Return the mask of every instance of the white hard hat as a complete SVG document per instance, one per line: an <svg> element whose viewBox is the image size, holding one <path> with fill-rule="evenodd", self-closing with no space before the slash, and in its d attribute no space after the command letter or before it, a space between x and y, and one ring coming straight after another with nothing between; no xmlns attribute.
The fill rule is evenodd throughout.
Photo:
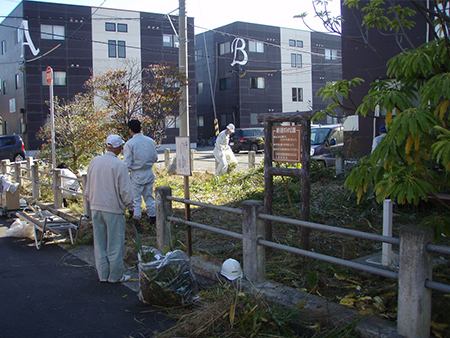
<svg viewBox="0 0 450 338"><path fill-rule="evenodd" d="M227 129L231 131L233 133L235 132L235 128L234 124L231 123L227 125Z"/></svg>
<svg viewBox="0 0 450 338"><path fill-rule="evenodd" d="M234 259L229 258L222 265L222 267L221 274L230 280L234 280L238 278L242 278L243 277L243 273L239 262Z"/></svg>

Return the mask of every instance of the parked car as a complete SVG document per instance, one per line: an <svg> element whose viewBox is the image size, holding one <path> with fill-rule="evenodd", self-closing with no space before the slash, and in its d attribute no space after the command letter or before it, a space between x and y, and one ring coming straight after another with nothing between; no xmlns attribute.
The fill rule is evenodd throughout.
<svg viewBox="0 0 450 338"><path fill-rule="evenodd" d="M26 154L25 148L22 139L19 135L0 135L0 160L8 159L13 162L16 162L25 160Z"/></svg>
<svg viewBox="0 0 450 338"><path fill-rule="evenodd" d="M335 124L331 125L311 125L311 149L310 154L311 158L318 161L324 166L335 166L335 162L334 158L343 151L344 139L344 129L342 124Z"/></svg>
<svg viewBox="0 0 450 338"><path fill-rule="evenodd" d="M264 128L237 128L234 134L231 135L230 140L230 146L235 153L239 153L241 151L253 151L257 152L259 150L264 150Z"/></svg>

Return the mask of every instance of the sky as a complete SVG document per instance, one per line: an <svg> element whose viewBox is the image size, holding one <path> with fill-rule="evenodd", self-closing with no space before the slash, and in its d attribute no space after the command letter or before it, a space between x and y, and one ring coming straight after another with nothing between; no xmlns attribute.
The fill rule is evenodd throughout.
<svg viewBox="0 0 450 338"><path fill-rule="evenodd" d="M189 17L194 17L195 29L195 34L199 34L206 30L213 29L237 21L241 21L304 30L310 30L303 23L301 19L293 17L307 11L308 15L306 21L311 28L318 31L325 31L320 20L314 16L312 0L281 0L270 2L258 0L229 0L225 1L211 0L186 0L186 12ZM46 0L50 2L81 5L109 8L132 10L165 14L171 13L176 15L179 1L177 0L58 0ZM19 0L0 0L0 21L12 11L20 2ZM340 0L328 0L328 9L334 17L340 15Z"/></svg>

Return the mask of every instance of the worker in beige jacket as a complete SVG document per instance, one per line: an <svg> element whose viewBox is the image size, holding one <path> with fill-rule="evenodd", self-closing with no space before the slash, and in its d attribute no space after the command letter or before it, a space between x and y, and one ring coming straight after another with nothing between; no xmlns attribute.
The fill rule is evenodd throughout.
<svg viewBox="0 0 450 338"><path fill-rule="evenodd" d="M129 281L130 276L124 274L124 266L123 259L124 255L125 227L126 223L125 216L126 208L133 206L134 196L133 187L128 173L128 169L125 163L117 157L121 153L124 142L119 135L112 134L106 138L106 151L104 155L95 157L90 163L88 168L86 186L84 190L85 197L90 205L93 223L94 251L96 268L100 282L116 283Z"/></svg>

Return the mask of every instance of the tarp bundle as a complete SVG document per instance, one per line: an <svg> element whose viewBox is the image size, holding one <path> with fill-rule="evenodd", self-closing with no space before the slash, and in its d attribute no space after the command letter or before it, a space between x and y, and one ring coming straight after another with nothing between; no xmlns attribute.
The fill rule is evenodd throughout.
<svg viewBox="0 0 450 338"><path fill-rule="evenodd" d="M19 187L19 183L13 183L9 181L6 175L0 175L1 181L1 190L0 192L6 191L12 193L10 194L14 194L18 187Z"/></svg>
<svg viewBox="0 0 450 338"><path fill-rule="evenodd" d="M139 278L140 286L139 299L144 303L150 305L158 305L166 307L175 306L190 303L198 297L198 285L188 256L182 251L176 250L166 254L165 256L156 256L159 258L154 261L146 263L139 263Z"/></svg>

